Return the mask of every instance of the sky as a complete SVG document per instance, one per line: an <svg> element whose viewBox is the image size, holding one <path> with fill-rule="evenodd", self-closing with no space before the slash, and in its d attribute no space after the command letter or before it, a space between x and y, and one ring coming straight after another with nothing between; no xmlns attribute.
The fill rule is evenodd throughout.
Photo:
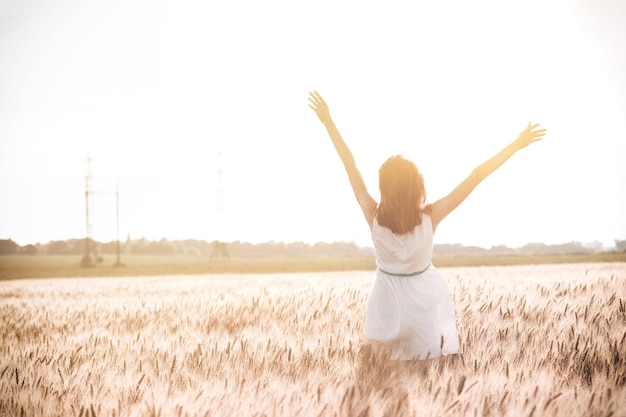
<svg viewBox="0 0 626 417"><path fill-rule="evenodd" d="M323 126L306 104L309 90L322 93L340 132L350 147L372 196L378 199L378 168L390 155L401 154L415 161L425 178L429 203L445 196L478 165L515 139L530 120L548 129L544 140L517 153L439 225L434 242L484 246L601 241L607 246L626 237L626 4L621 1L396 1L290 1L110 0L105 2L62 0L0 0L0 239L12 239L21 245L84 237L87 232L85 193L89 157L91 174L90 225L92 238L102 241L128 238L306 242L353 241L361 245L371 245L368 227L353 196L347 178Z"/></svg>

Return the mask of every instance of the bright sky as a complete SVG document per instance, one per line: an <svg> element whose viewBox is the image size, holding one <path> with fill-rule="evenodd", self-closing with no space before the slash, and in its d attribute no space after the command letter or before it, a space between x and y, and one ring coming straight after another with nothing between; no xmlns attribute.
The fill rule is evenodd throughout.
<svg viewBox="0 0 626 417"><path fill-rule="evenodd" d="M354 155L373 196L378 197L377 169L388 156L399 153L414 160L424 175L430 202L443 197L477 165L514 139L530 120L548 128L547 139L520 152L476 190L437 230L436 242L486 246L504 244L515 247L530 242L611 241L626 238L626 3L619 0L557 1L391 1L387 2L319 0L314 2L278 1L128 0L90 1L0 0L0 236L25 244L85 236L85 158L93 157L93 238L102 241L115 239L115 188L120 183L120 236L149 238L263 241L354 241L369 245L369 230L352 195L346 175L321 123L307 106L308 91L315 89L327 99L334 119ZM222 215L217 214L218 152L221 152Z"/></svg>

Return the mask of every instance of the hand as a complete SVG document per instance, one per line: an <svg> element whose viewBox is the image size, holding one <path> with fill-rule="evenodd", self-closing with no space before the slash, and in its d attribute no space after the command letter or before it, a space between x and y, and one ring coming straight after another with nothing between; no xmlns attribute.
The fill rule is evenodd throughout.
<svg viewBox="0 0 626 417"><path fill-rule="evenodd" d="M522 131L517 138L513 143L517 150L524 148L532 143L542 140L546 133L546 129L536 129L541 125L537 124L530 125L532 124L529 122L525 130Z"/></svg>
<svg viewBox="0 0 626 417"><path fill-rule="evenodd" d="M331 121L331 118L328 106L320 94L315 91L309 93L309 107L314 110L317 115L322 122L326 125L326 124Z"/></svg>

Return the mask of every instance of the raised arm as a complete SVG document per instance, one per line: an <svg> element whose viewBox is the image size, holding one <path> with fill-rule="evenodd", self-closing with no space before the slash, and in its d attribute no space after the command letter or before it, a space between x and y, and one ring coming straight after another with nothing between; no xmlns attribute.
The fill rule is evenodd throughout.
<svg viewBox="0 0 626 417"><path fill-rule="evenodd" d="M475 188L478 184L497 169L520 149L524 148L530 144L543 139L546 129L537 129L539 124L532 125L528 122L528 126L519 135L516 140L508 145L495 155L475 168L467 178L463 181L449 194L445 197L435 202L431 206L431 219L434 230L440 222L462 202Z"/></svg>
<svg viewBox="0 0 626 417"><path fill-rule="evenodd" d="M309 107L313 109L326 128L334 146L343 164L348 175L351 186L358 203L362 210L368 224L371 229L377 204L377 203L370 195L355 162L354 157L340 134L331 117L328 106L319 93L315 92L309 93Z"/></svg>

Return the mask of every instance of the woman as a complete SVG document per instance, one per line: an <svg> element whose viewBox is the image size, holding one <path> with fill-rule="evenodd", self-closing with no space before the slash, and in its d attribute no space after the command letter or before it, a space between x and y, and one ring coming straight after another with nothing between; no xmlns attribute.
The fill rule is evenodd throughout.
<svg viewBox="0 0 626 417"><path fill-rule="evenodd" d="M423 178L414 163L400 156L393 156L383 163L379 171L380 202L376 202L368 192L351 152L342 138L330 115L328 106L319 93L311 92L309 96L309 104L324 125L345 167L355 196L370 228L375 251L377 268L375 280L369 297L364 329L364 340L374 345L381 343L385 346L399 349L398 354L404 360L433 358L443 355L459 353L458 339L454 312L450 296L442 276L431 263L433 244L433 235L440 222L462 202L480 182L497 169L517 151L543 138L546 129L538 129L539 124L528 125L515 140L490 159L481 164L447 196L426 206L426 195Z"/></svg>

